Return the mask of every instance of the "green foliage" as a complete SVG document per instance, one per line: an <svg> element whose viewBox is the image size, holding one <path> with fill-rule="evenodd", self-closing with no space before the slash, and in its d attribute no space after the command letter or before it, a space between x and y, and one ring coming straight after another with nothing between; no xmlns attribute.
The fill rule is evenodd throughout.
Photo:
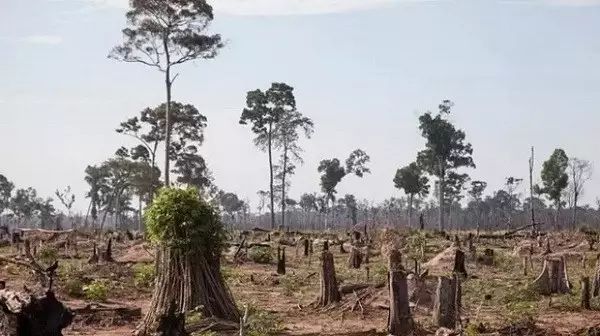
<svg viewBox="0 0 600 336"><path fill-rule="evenodd" d="M49 246L43 245L37 252L37 258L44 263L49 265L58 259L58 251L54 248Z"/></svg>
<svg viewBox="0 0 600 336"><path fill-rule="evenodd" d="M550 200L554 201L557 207L561 205L560 202L563 190L568 186L568 175L566 172L569 163L569 159L564 150L560 149L555 149L549 159L543 163L541 175L543 187L536 186L536 192L542 194L546 194Z"/></svg>
<svg viewBox="0 0 600 336"><path fill-rule="evenodd" d="M0 214L4 212L5 209L9 207L11 194L12 194L12 190L14 189L14 184L7 179L4 175L0 174Z"/></svg>
<svg viewBox="0 0 600 336"><path fill-rule="evenodd" d="M83 283L80 278L72 277L74 278L69 278L64 281L63 280L64 286L64 291L71 297L76 298L80 298L84 296L85 294L83 289L84 287Z"/></svg>
<svg viewBox="0 0 600 336"><path fill-rule="evenodd" d="M284 295L292 297L295 293L299 293L302 287L306 284L303 278L296 275L286 275L280 278L280 283L282 286Z"/></svg>
<svg viewBox="0 0 600 336"><path fill-rule="evenodd" d="M343 178L349 174L353 174L359 177L363 177L365 173L370 173L370 169L367 167L367 163L371 160L367 153L360 149L355 149L346 160L346 166L342 167L340 164L340 160L336 158L321 161L318 167L318 172L322 174L320 179L321 188L327 197L327 201L335 201L336 187Z"/></svg>
<svg viewBox="0 0 600 336"><path fill-rule="evenodd" d="M155 269L154 265L150 264L139 264L134 267L134 283L136 287L141 288L148 288L152 286L155 278Z"/></svg>
<svg viewBox="0 0 600 336"><path fill-rule="evenodd" d="M423 175L422 169L418 166L415 161L407 166L397 170L396 174L393 180L396 188L401 189L408 195L415 195L426 196L429 192L429 184L428 186L429 179Z"/></svg>
<svg viewBox="0 0 600 336"><path fill-rule="evenodd" d="M194 250L201 250L214 256L220 256L224 232L219 216L213 207L201 198L197 189L193 188L182 189L174 188L162 188L145 214L145 219L149 237L153 241L189 251Z"/></svg>
<svg viewBox="0 0 600 336"><path fill-rule="evenodd" d="M410 235L407 238L405 249L407 256L407 258L420 261L423 261L424 255L426 248L427 242L427 238L424 232L418 231L412 231Z"/></svg>
<svg viewBox="0 0 600 336"><path fill-rule="evenodd" d="M273 249L270 247L256 246L251 248L250 248L248 252L248 258L254 262L261 264L268 264L272 262L273 260Z"/></svg>
<svg viewBox="0 0 600 336"><path fill-rule="evenodd" d="M83 287L84 296L88 300L94 301L98 301L102 302L106 300L108 296L109 286L108 281L104 279L96 279L89 284Z"/></svg>
<svg viewBox="0 0 600 336"><path fill-rule="evenodd" d="M248 306L247 336L272 336L279 335L283 329L281 321L273 314L263 310L261 310L253 306Z"/></svg>

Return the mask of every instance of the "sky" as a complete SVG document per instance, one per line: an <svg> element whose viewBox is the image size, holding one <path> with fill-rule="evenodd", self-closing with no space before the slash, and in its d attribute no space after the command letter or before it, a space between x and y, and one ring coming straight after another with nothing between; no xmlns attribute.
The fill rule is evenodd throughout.
<svg viewBox="0 0 600 336"><path fill-rule="evenodd" d="M450 99L456 103L450 119L465 132L473 146L476 169L466 171L474 178L489 181L488 193L501 187L507 176L527 177L530 146L536 146L536 177L544 160L559 146L570 155L600 164L600 151L597 146L600 130L600 115L597 100L600 96L600 0L276 0L214 0L215 19L209 31L221 34L228 43L217 58L184 65L172 91L174 100L194 104L208 119L205 143L201 150L220 188L233 192L257 205L256 191L268 188L268 157L253 146L251 129L238 124L247 91L268 88L272 82L286 82L294 87L299 110L315 122L314 137L302 141L305 161L292 179L291 197L297 198L304 192L319 192L318 161L327 158L345 159L351 151L359 147L371 155L371 174L361 179L350 175L337 188L340 195L349 193L374 202L403 195L391 182L397 169L412 162L425 143L418 130L418 116L428 110L435 111L441 100ZM135 143L114 131L120 122L164 101L162 74L143 65L122 63L106 58L111 48L122 41L127 0L0 0L0 171L20 188L35 187L41 196L52 196L55 190L70 185L77 195L76 209L85 209L89 200L83 199L87 186L83 179L85 167L109 159L118 147ZM583 202L593 204L600 193L600 169L586 186Z"/></svg>

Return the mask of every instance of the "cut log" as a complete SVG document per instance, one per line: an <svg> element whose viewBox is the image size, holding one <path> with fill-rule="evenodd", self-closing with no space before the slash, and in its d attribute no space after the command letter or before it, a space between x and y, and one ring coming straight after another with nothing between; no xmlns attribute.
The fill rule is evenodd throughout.
<svg viewBox="0 0 600 336"><path fill-rule="evenodd" d="M53 292L49 291L44 295L37 297L27 294L7 290L4 289L0 291L0 335L13 336L58 336L62 335L62 330L71 324L73 317L72 312L60 302L56 298Z"/></svg>
<svg viewBox="0 0 600 336"><path fill-rule="evenodd" d="M368 284L346 284L348 285L343 285L339 287L339 292L342 294L348 294L365 289L370 287L370 285Z"/></svg>
<svg viewBox="0 0 600 336"><path fill-rule="evenodd" d="M341 297L338 287L336 276L333 254L328 251L323 251L321 257L321 270L320 291L319 306L324 307L329 305L340 301Z"/></svg>
<svg viewBox="0 0 600 336"><path fill-rule="evenodd" d="M412 335L414 328L414 322L412 318L409 305L407 279L407 275L405 271L401 269L392 269L389 273L389 293L390 307L388 317L388 334L396 336L403 336ZM397 260L393 261L390 260L390 265L397 263ZM396 257L392 254L390 254L390 258Z"/></svg>

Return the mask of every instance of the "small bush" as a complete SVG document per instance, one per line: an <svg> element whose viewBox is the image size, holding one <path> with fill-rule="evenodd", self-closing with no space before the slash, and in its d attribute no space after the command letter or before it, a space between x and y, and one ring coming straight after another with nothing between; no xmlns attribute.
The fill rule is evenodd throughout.
<svg viewBox="0 0 600 336"><path fill-rule="evenodd" d="M280 278L281 282L280 282L283 288L283 294L287 296L292 296L296 293L302 292L301 291L301 287L305 285L304 281L300 277L293 275L287 275L283 277Z"/></svg>
<svg viewBox="0 0 600 336"><path fill-rule="evenodd" d="M134 283L136 287L141 288L147 288L152 286L154 282L155 276L155 270L154 265L148 264L143 264L141 265L136 265L134 269Z"/></svg>
<svg viewBox="0 0 600 336"><path fill-rule="evenodd" d="M83 288L84 286L82 282L79 278L70 278L64 281L64 289L67 294L71 297L76 298L80 298L84 296L85 294Z"/></svg>
<svg viewBox="0 0 600 336"><path fill-rule="evenodd" d="M54 248L46 246L42 246L38 252L37 253L37 258L44 263L49 264L53 263L54 261L58 259L58 251Z"/></svg>
<svg viewBox="0 0 600 336"><path fill-rule="evenodd" d="M273 260L273 249L270 247L264 247L256 246L258 247L253 247L249 249L248 256L253 262L261 264L268 264L272 262Z"/></svg>
<svg viewBox="0 0 600 336"><path fill-rule="evenodd" d="M90 284L83 287L83 290L85 298L92 301L106 301L108 294L108 281L103 279L102 280L96 279Z"/></svg>
<svg viewBox="0 0 600 336"><path fill-rule="evenodd" d="M247 325L248 323L247 336L270 336L279 335L282 330L282 325L276 316L264 310L260 310L256 307L250 306L248 309L248 318Z"/></svg>

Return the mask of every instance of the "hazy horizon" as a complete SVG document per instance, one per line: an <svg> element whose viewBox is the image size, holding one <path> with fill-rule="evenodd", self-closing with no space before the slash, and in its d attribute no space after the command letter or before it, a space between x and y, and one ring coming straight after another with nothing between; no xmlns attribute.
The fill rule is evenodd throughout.
<svg viewBox="0 0 600 336"><path fill-rule="evenodd" d="M340 197L347 193L376 202L403 195L391 182L396 169L413 162L425 143L418 129L418 115L428 110L436 111L443 98L456 102L451 118L473 144L476 169L466 170L472 178L489 182L486 194L499 189L508 175L527 179L530 146L536 146L536 176L538 181L541 166L555 148L563 148L568 155L600 163L600 152L593 142L600 132L600 116L595 99L600 91L600 69L596 64L600 57L600 0L426 1L370 0L341 2L328 0L311 1L239 0L219 0L211 32L220 33L228 43L216 59L183 66L173 89L173 100L195 105L209 120L202 153L220 188L250 200L255 210L258 190L268 190L267 156L253 146L251 129L238 124L248 90L269 88L271 82L285 82L294 87L299 110L316 122L314 138L302 142L305 163L292 178L291 197L297 199L301 193L320 191L317 167L319 160L336 157L342 159L358 147L370 154L372 175L344 179L337 190ZM19 188L34 187L42 197L52 197L56 189L71 185L77 196L76 209L86 210L84 168L112 157L116 149L136 142L114 131L119 123L165 101L161 74L144 66L117 62L106 58L111 48L122 41L121 30L125 25L126 0L7 0L0 2L0 44L5 58L0 64L0 142L1 172ZM600 170L586 186L582 204L593 204L600 195Z"/></svg>

